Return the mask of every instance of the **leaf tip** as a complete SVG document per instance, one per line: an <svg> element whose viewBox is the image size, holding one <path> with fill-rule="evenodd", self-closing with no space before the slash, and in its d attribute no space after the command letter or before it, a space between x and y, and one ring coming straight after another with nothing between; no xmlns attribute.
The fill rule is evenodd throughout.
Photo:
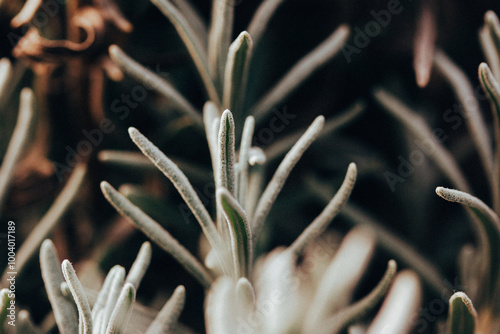
<svg viewBox="0 0 500 334"><path fill-rule="evenodd" d="M133 139L140 135L140 132L134 127L129 127L128 130L129 136Z"/></svg>

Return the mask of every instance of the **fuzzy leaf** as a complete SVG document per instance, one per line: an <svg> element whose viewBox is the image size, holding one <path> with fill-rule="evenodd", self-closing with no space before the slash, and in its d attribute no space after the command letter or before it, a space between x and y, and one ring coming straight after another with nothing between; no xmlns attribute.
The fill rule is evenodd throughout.
<svg viewBox="0 0 500 334"><path fill-rule="evenodd" d="M425 152L431 158L453 184L457 188L469 191L470 187L458 164L449 151L445 148L437 137L430 128L422 116L412 110L401 101L383 89L377 88L373 93L375 100L408 129L410 133L427 146Z"/></svg>
<svg viewBox="0 0 500 334"><path fill-rule="evenodd" d="M236 322L238 313L235 292L235 284L232 278L225 276L221 276L214 283L207 296L205 309L206 329L207 334L235 334L237 324Z"/></svg>
<svg viewBox="0 0 500 334"><path fill-rule="evenodd" d="M125 281L133 284L135 290L137 290L141 282L150 263L152 254L151 244L148 242L144 242L141 247L137 256L127 276Z"/></svg>
<svg viewBox="0 0 500 334"><path fill-rule="evenodd" d="M229 229L231 238L231 244L233 251L233 257L235 265L235 274L237 278L249 275L251 263L253 262L252 237L248 220L243 209L227 189L223 188L219 188L217 191L217 197L226 219L229 225Z"/></svg>
<svg viewBox="0 0 500 334"><path fill-rule="evenodd" d="M383 223L378 221L363 211L361 207L354 205L350 203L346 203L340 214L346 218L352 224L359 226L364 226L368 227L376 234L380 247L393 256L398 262L410 267L422 277L430 288L437 294L444 293L452 294L448 287L444 284L445 280L444 276L440 273L436 266L421 254L421 252L392 232L385 227ZM326 195L324 200L327 200Z"/></svg>
<svg viewBox="0 0 500 334"><path fill-rule="evenodd" d="M171 255L181 264L206 288L210 287L212 280L210 275L199 261L174 238L156 222L134 205L124 196L117 191L110 185L106 182L101 182L101 189L106 198L115 208L120 214L128 218L154 242Z"/></svg>
<svg viewBox="0 0 500 334"><path fill-rule="evenodd" d="M252 285L249 280L245 277L242 277L238 279L236 287L236 294L239 301L244 304L249 304L247 305L253 306L255 303L255 292Z"/></svg>
<svg viewBox="0 0 500 334"><path fill-rule="evenodd" d="M486 63L481 63L479 67L479 79L484 90L487 94L488 99L491 103L493 114L495 137L495 142L496 148L494 158L494 169L492 179L493 207L496 212L500 212L500 86Z"/></svg>
<svg viewBox="0 0 500 334"><path fill-rule="evenodd" d="M56 251L53 242L47 239L43 243L40 250L40 263L43 281L44 281L45 287L54 315L55 320L60 333L63 334L72 334L78 332L78 316L75 308L73 302L69 301L62 293L60 288L61 284L65 281L60 268L60 262Z"/></svg>
<svg viewBox="0 0 500 334"><path fill-rule="evenodd" d="M336 194L321 213L302 233L293 243L290 247L290 250L298 256L303 252L306 247L326 229L328 225L341 210L348 199L351 193L355 183L357 175L357 169L355 164L351 163L348 168L344 181Z"/></svg>
<svg viewBox="0 0 500 334"><path fill-rule="evenodd" d="M178 319L184 307L186 295L184 286L178 286L170 298L165 304L154 320L148 328L146 334L159 334L168 333L172 332L178 321Z"/></svg>
<svg viewBox="0 0 500 334"><path fill-rule="evenodd" d="M491 139L483 116L482 115L478 100L472 84L462 69L459 68L443 51L439 50L434 54L434 63L436 68L443 76L453 90L464 112L463 117L471 137L473 143L481 159L482 165L491 184L493 185L493 151L491 145Z"/></svg>
<svg viewBox="0 0 500 334"><path fill-rule="evenodd" d="M108 291L106 291L106 300L101 312L97 314L96 320L100 325L100 327L95 329L100 333L105 333L116 305L125 280L125 269L120 266L115 272L113 276L109 286Z"/></svg>
<svg viewBox="0 0 500 334"><path fill-rule="evenodd" d="M234 0L214 0L212 3L212 13L209 33L208 38L208 59L210 72L215 82L221 83L224 73L224 69L226 64L227 52L233 32L234 10Z"/></svg>
<svg viewBox="0 0 500 334"><path fill-rule="evenodd" d="M210 152L211 159L214 176L217 180L217 176L216 174L218 170L217 163L218 152L217 141L219 129L219 111L215 103L209 101L204 104L203 110L203 118L207 140ZM213 125L216 124L216 126Z"/></svg>
<svg viewBox="0 0 500 334"><path fill-rule="evenodd" d="M369 334L407 334L412 333L412 329L416 324L414 316L421 310L422 294L422 287L418 276L412 271L407 270L401 272L396 276L380 310L371 324L366 333Z"/></svg>
<svg viewBox="0 0 500 334"><path fill-rule="evenodd" d="M499 55L490 30L486 24L479 30L479 38L482 50L487 62L491 68L496 78L500 77L500 55Z"/></svg>
<svg viewBox="0 0 500 334"><path fill-rule="evenodd" d="M285 0L263 0L260 4L251 20L247 30L253 38L256 46L260 41L267 27L269 22L276 11L279 7Z"/></svg>
<svg viewBox="0 0 500 334"><path fill-rule="evenodd" d="M254 131L255 122L253 117L250 116L246 118L243 129L240 146L237 173L237 184L238 194L237 198L242 207L245 207L248 187L249 177L248 171L249 167L249 152L251 147L252 139Z"/></svg>
<svg viewBox="0 0 500 334"><path fill-rule="evenodd" d="M204 21L196 10L191 3L187 0L171 0L176 5L179 10L185 17L188 22L192 27L192 28L199 40L202 45L205 45L208 38L208 34L207 27Z"/></svg>
<svg viewBox="0 0 500 334"><path fill-rule="evenodd" d="M117 277L124 276L124 268L118 265L116 265L109 271L100 290L98 294L95 302L92 309L92 318L96 328L100 328L103 315L105 315L103 311L106 306L107 301L113 285L117 281ZM100 313L101 321L96 320Z"/></svg>
<svg viewBox="0 0 500 334"><path fill-rule="evenodd" d="M42 243L53 230L79 194L80 188L84 182L87 172L87 168L84 164L80 164L75 167L73 172L62 190L58 195L49 209L31 232L28 237L21 246L17 254L17 270L18 274L23 270L25 265L32 256L34 256L39 249ZM3 277L5 279L7 274L5 270Z"/></svg>
<svg viewBox="0 0 500 334"><path fill-rule="evenodd" d="M221 118L218 139L218 166L219 170L218 175L219 178L218 183L218 187L223 187L228 189L230 193L234 195L236 186L235 182L236 178L235 163L235 141L234 120L232 114L229 110L225 110Z"/></svg>
<svg viewBox="0 0 500 334"><path fill-rule="evenodd" d="M481 45L486 56L487 62L492 69L494 76L500 81L500 22L497 15L492 11L490 10L485 13L484 18L484 24L480 31L480 37Z"/></svg>
<svg viewBox="0 0 500 334"><path fill-rule="evenodd" d="M273 87L252 107L250 112L255 118L257 123L263 120L266 115L279 103L284 100L309 77L316 71L334 57L341 49L347 40L350 33L350 28L346 25L340 25L329 37L313 50L305 56L287 72L281 80Z"/></svg>
<svg viewBox="0 0 500 334"><path fill-rule="evenodd" d="M34 99L34 94L32 90L28 88L24 88L21 92L20 99L19 111L15 127L4 156L2 162L0 169L0 213L9 186L15 171L15 167L26 147L29 137L30 131L32 128L35 120L33 107Z"/></svg>
<svg viewBox="0 0 500 334"><path fill-rule="evenodd" d="M303 332L312 333L316 331L318 326L332 314L338 312L347 307L353 295L355 288L363 276L369 264L375 249L376 241L374 236L369 230L359 227L351 230L344 238L339 248L328 266L319 282L304 321Z"/></svg>
<svg viewBox="0 0 500 334"><path fill-rule="evenodd" d="M252 227L253 237L255 240L258 236L263 224L269 213L271 208L283 186L291 171L306 150L318 136L322 129L325 121L323 116L318 116L302 136L295 144L283 159L259 200L257 207L253 216Z"/></svg>
<svg viewBox="0 0 500 334"><path fill-rule="evenodd" d="M397 266L395 260L390 260L388 263L387 269L382 279L370 293L362 299L338 312L327 321L327 325L323 327L322 333L339 333L344 329L349 326L364 318L370 311L374 309L383 298L390 287L397 270Z"/></svg>
<svg viewBox="0 0 500 334"><path fill-rule="evenodd" d="M244 30L229 47L224 77L223 102L223 107L229 109L238 116L244 99L249 65L252 52L252 41L250 35Z"/></svg>
<svg viewBox="0 0 500 334"><path fill-rule="evenodd" d="M129 316L132 306L135 301L136 291L133 284L126 282L122 289L118 298L116 304L112 313L106 330L106 334L121 334L128 320Z"/></svg>
<svg viewBox="0 0 500 334"><path fill-rule="evenodd" d="M206 209L187 178L178 167L155 146L135 128L129 128L129 134L133 141L141 150L155 165L162 173L170 179L198 221L212 248L216 250L221 265L227 272L227 265L223 259L222 241L214 223Z"/></svg>
<svg viewBox="0 0 500 334"><path fill-rule="evenodd" d="M200 75L208 94L209 98L218 105L220 104L220 99L216 88L212 80L209 69L207 55L204 48L196 34L182 13L172 4L167 0L151 0L152 3L157 6L164 15L168 18L175 28L183 41Z"/></svg>
<svg viewBox="0 0 500 334"><path fill-rule="evenodd" d="M480 276L486 279L484 290L487 291L486 296L491 302L494 302L495 290L497 286L500 274L500 219L495 212L479 199L467 193L456 190L438 187L435 192L447 201L459 203L467 207L478 219L473 221L478 224L475 228L479 234L479 241L482 252L481 260L484 264L483 271Z"/></svg>
<svg viewBox="0 0 500 334"><path fill-rule="evenodd" d="M109 49L110 56L114 63L118 65L122 70L148 89L152 89L166 98L172 104L174 108L187 115L192 119L200 126L202 125L202 118L196 109L185 98L177 89L163 78L153 72L134 60L125 53L122 49L115 45L111 45Z"/></svg>
<svg viewBox="0 0 500 334"><path fill-rule="evenodd" d="M73 297L77 306L79 314L79 332L83 334L92 334L92 318L91 311L89 303L82 286L76 275L76 274L71 264L68 260L64 260L62 264L62 271L65 279L71 291Z"/></svg>
<svg viewBox="0 0 500 334"><path fill-rule="evenodd" d="M477 317L477 313L473 306L471 301L465 293L461 292L455 292L451 297L449 301L449 309L447 325L447 334L474 334L475 325Z"/></svg>

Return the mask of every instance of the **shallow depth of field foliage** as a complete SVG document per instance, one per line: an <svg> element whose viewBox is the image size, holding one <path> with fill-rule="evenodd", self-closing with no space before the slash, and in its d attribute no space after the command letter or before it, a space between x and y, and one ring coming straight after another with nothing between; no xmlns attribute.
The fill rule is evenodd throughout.
<svg viewBox="0 0 500 334"><path fill-rule="evenodd" d="M500 36L499 3L492 1L389 1L212 0L0 0L0 269L0 333L36 333L89 334L136 333L286 334L311 333L387 334L394 333L500 334Z"/></svg>

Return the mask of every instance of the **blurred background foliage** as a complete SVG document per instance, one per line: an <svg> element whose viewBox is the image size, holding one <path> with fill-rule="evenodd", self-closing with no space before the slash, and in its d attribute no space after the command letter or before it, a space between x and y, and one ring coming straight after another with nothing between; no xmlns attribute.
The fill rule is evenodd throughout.
<svg viewBox="0 0 500 334"><path fill-rule="evenodd" d="M169 80L200 110L207 99L188 53L169 21L148 1L126 0L116 1L123 15L134 27L130 33L111 28L93 50L74 55L57 55L48 60L13 55L14 45L26 31L10 27L10 21L23 5L23 1L5 0L0 4L0 56L13 60L15 76L9 84L7 97L0 101L0 150L2 157L16 121L19 91L27 85L36 90L38 126L33 132L32 145L38 151L22 161L2 212L2 222L12 220L18 223L18 246L54 200L69 175L65 170L62 181L51 167L53 162L67 165L68 152L86 139L83 130L99 129L99 122L106 116L114 127L84 158L89 164L89 175L73 206L65 215L52 236L62 258L70 258L78 267L95 263L106 272L115 262L129 267L145 237L118 216L99 191L99 182L104 179L115 185L134 183L141 187L134 200L193 253L198 253L199 228L194 219L183 217L180 197L167 180L152 168L134 168L106 163L98 159L99 152L106 150L137 151L126 131L129 126L136 127L169 156L177 160L195 187L210 201L209 206L214 213L214 189L205 184L211 179L211 164L204 133L188 118L170 110L169 101L149 90L142 101L125 102L138 83L126 76L122 80L110 79L106 58L109 44L118 44L133 58ZM456 257L460 247L473 238L466 217L460 207L438 199L433 191L437 185L449 186L449 182L428 158L392 190L383 174L388 171L397 174L401 156L407 160L414 147L413 139L399 123L372 101L371 92L374 87L382 85L426 118L431 128L442 128L448 139L443 143L456 158L472 186L473 194L480 198L489 198L487 182L463 122L455 130L443 117L444 112L458 103L450 87L434 69L426 88L417 87L413 65L413 44L419 13L424 1L401 0L402 12L392 16L389 24L348 61L342 52L309 79L283 103L274 108L295 116L281 132L274 134L274 141L305 127L319 114L331 119L360 99L367 105L362 114L340 130L314 144L293 172L268 220L270 245L289 244L320 211L324 204L310 180L319 181L331 195L341 182L346 167L351 160L358 165L359 177L350 201L411 244L436 265L454 286L457 275ZM310 1L288 0L278 9L255 52L249 74L249 89L246 100L251 105L264 93L294 64L323 40L341 23L347 23L353 29L348 43L354 46L358 28L364 31L366 23L375 20L371 12L386 9L389 1ZM477 34L487 10L500 11L499 1L441 1L429 3L436 17L437 31L436 45L445 51L466 73L474 87L478 87L477 66L483 59ZM139 301L154 307L180 283L187 287L187 304L180 321L202 331L203 289L170 257L154 246L152 262L138 296ZM33 258L18 280L17 303L30 311L36 322L40 322L49 308L43 289L37 258ZM69 0L40 30L45 38L83 40L85 36L71 27L71 17L78 8L100 2ZM235 4L235 36L246 28L259 2L239 0ZM207 22L210 16L210 2L192 0L193 4ZM352 225L340 216L330 227L343 233ZM269 117L257 125L255 143L265 148L270 142L258 140L259 129L269 128ZM381 253L370 269L383 268L390 255ZM483 116L491 123L489 105L482 99ZM280 159L276 159L266 166L270 178ZM375 282L365 282L359 294L364 294ZM4 268L6 259L2 257L0 262Z"/></svg>

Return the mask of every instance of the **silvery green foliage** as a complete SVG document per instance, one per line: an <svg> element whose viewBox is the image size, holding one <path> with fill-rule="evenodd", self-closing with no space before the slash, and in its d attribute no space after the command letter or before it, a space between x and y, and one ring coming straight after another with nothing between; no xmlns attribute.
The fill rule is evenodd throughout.
<svg viewBox="0 0 500 334"><path fill-rule="evenodd" d="M343 23L319 45L300 60L272 87L257 101L246 101L248 71L251 64L253 51L257 47L270 20L283 1L269 0L263 1L256 11L246 31L242 31L234 41L232 41L235 6L231 0L213 0L212 5L212 13L210 27L206 27L196 10L186 0L151 0L173 25L184 44L198 72L209 100L213 102L219 110L230 109L238 120L247 111L255 117L257 123L269 115L272 109L294 92L305 80L334 57L342 48L350 34L350 28ZM109 50L111 58L125 73L164 96L170 101L171 107L177 111L190 117L200 128L204 122L194 106L170 83L130 58L117 45L112 45ZM249 103L249 107L244 106Z"/></svg>
<svg viewBox="0 0 500 334"><path fill-rule="evenodd" d="M211 247L204 260L204 264L191 254L157 223L105 181L101 183L102 192L111 204L162 248L178 260L208 291L205 307L205 320L208 333L337 333L364 320L383 298L393 280L408 288L403 294L400 289L388 293L395 300L381 312L379 324L393 324L394 333L408 333L412 327L410 315L419 307L421 291L418 277L413 273L395 277L397 264L391 260L384 276L372 292L359 301L352 303L354 290L366 271L375 247L375 237L369 229L356 228L347 235L337 250L329 244L327 259L316 258L312 249L329 224L345 204L353 188L356 177L356 165L350 164L344 181L323 211L289 247L276 249L269 254L256 257L255 246L272 206L292 169L320 132L324 122L323 116L318 117L292 147L275 172L268 185L259 191L250 191L253 173L262 173L259 162L265 161L265 153L250 146L254 123L252 116L246 119L239 151L235 150L234 122L231 111L225 110L219 117L215 104L209 102L205 105L204 116L205 126L214 169L217 211L213 218L209 215L188 179L176 165L135 128L129 129L129 134L136 145L173 184L191 209ZM399 322L382 315L394 312L393 308L397 308L408 316ZM321 263L320 268L313 270L304 266L305 262ZM398 295L406 295L400 301Z"/></svg>
<svg viewBox="0 0 500 334"><path fill-rule="evenodd" d="M52 241L47 239L43 242L40 252L40 260L43 279L59 332L63 334L109 334L130 333L139 331L150 334L163 333L174 330L185 300L185 289L181 285L176 289L170 299L149 326L145 328L136 328L131 323L132 330L127 329L127 324L129 320L135 300L136 292L151 260L151 245L147 242L143 244L127 276L124 268L118 265L111 269L105 279L101 289L95 298L92 292L85 289L81 284L72 265L68 260L64 260L61 265ZM20 323L16 330L18 334L35 333L41 332L31 322L27 311L18 317ZM8 294L1 294L2 310L6 301L8 304Z"/></svg>
<svg viewBox="0 0 500 334"><path fill-rule="evenodd" d="M464 109L464 119L490 185L491 199L491 207L471 194L471 188L450 152L440 143L423 119L392 95L381 88L374 91L375 99L416 136L432 143L432 149L427 153L457 190L440 187L435 188L437 195L448 201L462 204L466 209L472 224L476 245L468 244L462 247L458 260L461 281L469 290L465 292L455 292L450 298L446 333L472 334L477 333L498 333L500 329L500 247L500 90L500 22L495 12L489 11L485 14L485 22L479 34L483 51L489 64L481 63L478 70L479 81L491 104L494 132L493 139L489 134L477 98L474 93L472 85L459 67L441 51L437 51L434 57L434 64L451 86Z"/></svg>

